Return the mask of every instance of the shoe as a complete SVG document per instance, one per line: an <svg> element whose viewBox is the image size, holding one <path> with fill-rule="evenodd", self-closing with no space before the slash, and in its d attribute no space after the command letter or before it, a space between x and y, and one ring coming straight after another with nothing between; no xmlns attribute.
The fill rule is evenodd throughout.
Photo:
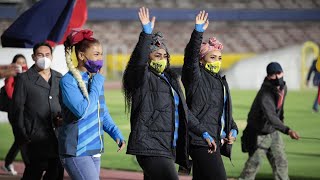
<svg viewBox="0 0 320 180"><path fill-rule="evenodd" d="M318 113L319 111L319 109L313 107L312 110L313 108L313 112Z"/></svg>
<svg viewBox="0 0 320 180"><path fill-rule="evenodd" d="M11 165L5 166L6 165L2 166L2 168L3 170L8 173L12 175L17 175L18 174L17 171L15 171L13 164L9 164Z"/></svg>
<svg viewBox="0 0 320 180"><path fill-rule="evenodd" d="M179 166L178 175L185 175L186 176L190 174L190 170L183 168L185 167Z"/></svg>

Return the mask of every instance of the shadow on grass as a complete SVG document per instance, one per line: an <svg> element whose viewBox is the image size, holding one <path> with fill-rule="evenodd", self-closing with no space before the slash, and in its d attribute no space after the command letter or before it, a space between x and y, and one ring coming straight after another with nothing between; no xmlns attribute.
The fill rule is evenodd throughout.
<svg viewBox="0 0 320 180"><path fill-rule="evenodd" d="M316 157L320 158L320 154L311 153L307 153L293 152L285 152L289 155L293 155L302 156L312 157Z"/></svg>
<svg viewBox="0 0 320 180"><path fill-rule="evenodd" d="M320 180L320 177L315 177L299 176L291 176L289 175L290 180ZM274 180L274 178L272 174L268 174L258 173L255 179L256 180Z"/></svg>

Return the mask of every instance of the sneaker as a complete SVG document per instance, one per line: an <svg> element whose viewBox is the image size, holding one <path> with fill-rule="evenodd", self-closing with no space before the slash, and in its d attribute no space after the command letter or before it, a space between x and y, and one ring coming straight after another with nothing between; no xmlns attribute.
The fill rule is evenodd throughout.
<svg viewBox="0 0 320 180"><path fill-rule="evenodd" d="M319 109L314 107L312 108L313 110L313 112L318 113L319 111Z"/></svg>
<svg viewBox="0 0 320 180"><path fill-rule="evenodd" d="M2 166L2 168L3 170L8 173L12 175L17 175L18 174L17 171L15 171L13 164L9 164L11 165L5 166L6 165Z"/></svg>

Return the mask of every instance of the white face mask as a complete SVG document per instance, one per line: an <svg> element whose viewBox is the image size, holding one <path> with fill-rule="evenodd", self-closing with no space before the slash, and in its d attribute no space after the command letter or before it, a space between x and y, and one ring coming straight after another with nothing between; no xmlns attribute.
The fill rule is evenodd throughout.
<svg viewBox="0 0 320 180"><path fill-rule="evenodd" d="M36 62L36 65L41 69L46 69L50 68L51 64L51 60L49 58L45 57L43 57L39 58Z"/></svg>
<svg viewBox="0 0 320 180"><path fill-rule="evenodd" d="M17 64L16 65L16 69L17 73L22 73L23 72L22 67L21 65Z"/></svg>

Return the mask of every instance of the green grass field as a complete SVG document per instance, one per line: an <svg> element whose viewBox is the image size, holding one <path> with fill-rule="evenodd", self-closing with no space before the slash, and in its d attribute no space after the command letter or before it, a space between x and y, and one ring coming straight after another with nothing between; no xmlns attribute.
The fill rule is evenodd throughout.
<svg viewBox="0 0 320 180"><path fill-rule="evenodd" d="M285 108L285 123L290 127L298 132L301 136L308 137L319 137L320 130L320 114L312 113L311 108L315 95L315 90L310 90L306 91L289 91L286 101ZM287 135L282 135L286 145L286 150L289 163L289 174L291 179L320 179L320 140L306 140L302 139L298 141L291 140ZM246 123L246 117L252 102L256 94L256 91L247 91L233 90L232 93L234 112L234 118L239 126L240 132L238 139L234 144L233 151L232 160L234 167L227 158L223 158L228 177L238 177L241 171L247 158L247 154L242 153L240 147L240 141L241 133ZM116 144L106 134L105 145L105 152L102 157L102 167L114 169L121 169L133 171L141 170L133 156L125 154L125 151L118 153L116 152L117 148ZM128 137L130 129L129 120L129 116L125 113L123 96L119 90L106 91L106 98L110 113L126 138ZM4 157L13 140L13 137L9 123L2 123L0 126L0 159L4 159ZM272 172L267 160L265 158L256 179L272 179ZM20 160L20 156L16 159Z"/></svg>

